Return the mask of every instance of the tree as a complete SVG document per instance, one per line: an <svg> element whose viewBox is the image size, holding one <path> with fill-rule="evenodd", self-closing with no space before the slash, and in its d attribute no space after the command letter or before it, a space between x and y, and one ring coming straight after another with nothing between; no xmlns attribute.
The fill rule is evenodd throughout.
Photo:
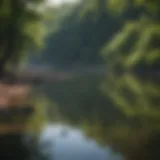
<svg viewBox="0 0 160 160"><path fill-rule="evenodd" d="M55 12L55 16L53 20L53 24L59 27L53 28L53 32L46 38L46 46L42 52L42 56L37 61L37 57L32 60L32 63L40 61L40 62L54 64L53 67L62 69L66 68L71 69L74 67L90 66L99 65L104 65L103 59L99 53L105 42L109 40L112 36L122 25L121 19L118 20L111 16L107 11L105 5L100 5L102 4L95 0L92 4L99 5L99 9L89 9L91 3L88 3L91 1L84 1L72 7L68 6L64 6L58 10L58 8ZM68 7L68 12L67 10ZM96 10L96 14L95 11Z"/></svg>
<svg viewBox="0 0 160 160"><path fill-rule="evenodd" d="M0 3L0 23L2 24L0 28L0 73L2 74L6 68L8 64L8 63L14 65L18 63L19 63L20 59L24 54L27 51L32 48L36 45L41 45L44 34L43 22L44 18L44 13L38 9L40 9L40 4L45 1L43 0L34 0L28 1L18 0L12 1L14 0L2 0Z"/></svg>

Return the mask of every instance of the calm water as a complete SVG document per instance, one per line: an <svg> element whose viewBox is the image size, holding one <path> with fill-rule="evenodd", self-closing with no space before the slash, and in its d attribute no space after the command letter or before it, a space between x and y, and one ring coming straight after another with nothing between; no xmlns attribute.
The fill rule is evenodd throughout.
<svg viewBox="0 0 160 160"><path fill-rule="evenodd" d="M160 146L159 131L160 128L159 121L160 114L159 109L159 99L160 91L158 78L150 75L137 76L130 73L119 75L113 72L108 74L106 78L102 76L88 76L66 82L56 83L43 88L48 97L54 100L59 105L53 107L49 112L51 118L53 122L58 119L63 124L71 124L67 126L61 125L50 125L45 128L41 136L42 146L45 144L50 146L44 147L49 156L48 159L63 160L120 160L124 159L135 160L155 160L159 157L159 152L156 148ZM78 127L76 129L70 126Z"/></svg>
<svg viewBox="0 0 160 160"><path fill-rule="evenodd" d="M28 149L24 150L25 145L20 142L21 137L16 136L10 137L8 149L5 141L6 149L5 156L13 150L11 146L15 146L13 151L16 155L16 160L25 160L26 154L29 158L31 154L31 160L124 160L156 160L160 159L159 155L160 141L160 122L159 99L160 91L159 80L152 76L142 77L131 74L117 75L112 73L105 78L101 76L88 76L63 82L55 82L55 83L42 86L41 92L45 94L46 99L42 106L48 111L49 124L45 126L40 134L39 145L29 140ZM41 124L41 117L37 118L37 122ZM1 144L1 152L5 146ZM40 104L42 99L37 99ZM48 109L46 104L49 104ZM8 137L5 137L7 142ZM49 101L50 103L45 103Z"/></svg>
<svg viewBox="0 0 160 160"><path fill-rule="evenodd" d="M73 128L68 126L62 125L52 125L45 127L45 128L41 136L41 144L42 146L46 144L48 144L48 148L44 148L43 152L50 157L47 159L54 160L102 160L122 160L122 156L121 155L117 153L115 154L110 148L106 147L102 147L96 143L93 139L88 138L81 130Z"/></svg>

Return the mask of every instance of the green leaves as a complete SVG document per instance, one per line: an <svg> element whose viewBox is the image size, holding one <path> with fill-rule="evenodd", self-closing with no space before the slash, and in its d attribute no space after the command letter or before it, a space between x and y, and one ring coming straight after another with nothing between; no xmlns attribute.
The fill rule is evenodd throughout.
<svg viewBox="0 0 160 160"><path fill-rule="evenodd" d="M5 17L5 18L9 16L11 12L11 3L10 2L12 1L8 0L2 0L0 3L0 17Z"/></svg>
<svg viewBox="0 0 160 160"><path fill-rule="evenodd" d="M107 7L109 11L113 13L114 12L116 14L120 14L124 12L127 8L129 5L129 1L127 0L108 0L107 3Z"/></svg>
<svg viewBox="0 0 160 160"><path fill-rule="evenodd" d="M154 54L158 58L159 47L158 43L160 39L160 27L159 23L150 20L144 21L142 18L142 20L130 22L126 24L125 25L122 31L119 32L104 48L102 52L105 58L105 59L109 59L109 57L114 57L113 61L111 62L115 64L116 67L116 59L121 58L119 57L123 58L122 67L127 70L137 66L141 63L148 63L150 57L153 61ZM154 63L152 60L152 64Z"/></svg>
<svg viewBox="0 0 160 160"><path fill-rule="evenodd" d="M7 64L9 61L9 63L13 60L19 63L21 55L22 56L24 56L24 52L28 53L30 50L34 48L43 46L43 42L45 33L44 24L45 12L39 12L39 8L43 9L42 4L43 0L32 0L28 1L16 0L13 4L13 0L3 0L0 4L0 24L2 24L0 27L0 45L1 57L0 55L1 68ZM10 48L10 51L7 51L7 48ZM13 32L14 35L10 36ZM29 5L33 7L28 7Z"/></svg>

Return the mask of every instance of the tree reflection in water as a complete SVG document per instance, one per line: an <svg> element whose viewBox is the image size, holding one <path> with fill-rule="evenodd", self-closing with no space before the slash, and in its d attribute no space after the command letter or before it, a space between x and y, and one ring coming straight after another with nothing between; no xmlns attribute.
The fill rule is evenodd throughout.
<svg viewBox="0 0 160 160"><path fill-rule="evenodd" d="M127 160L153 160L160 159L160 155L158 149L160 146L160 112L159 105L160 87L157 82L158 82L157 77L153 78L150 77L144 78L139 77L132 74L128 74L118 75L113 72L108 74L106 80L102 86L103 91L112 101L113 106L122 112L126 118L126 120L122 120L118 119L118 122L109 126L105 126L105 118L101 117L102 123L98 121L97 125L90 126L88 133L89 135L95 137L99 141L105 142L124 154ZM94 130L99 130L100 135L96 135ZM114 120L118 117L113 117Z"/></svg>
<svg viewBox="0 0 160 160"><path fill-rule="evenodd" d="M158 149L160 146L160 117L159 102L160 88L157 77L155 78L151 77L151 75L147 76L146 78L127 73L121 75L111 72L107 73L105 81L101 87L106 96L107 101L101 105L97 106L93 104L92 106L80 107L74 108L74 109L67 107L68 111L63 107L59 108L63 118L64 119L69 121L67 122L76 125L78 125L83 128L87 135L95 139L102 145L108 145L112 147L116 152L121 152L127 160L155 160L159 159L160 155ZM93 101L97 98L96 96L91 100Z"/></svg>
<svg viewBox="0 0 160 160"><path fill-rule="evenodd" d="M67 123L71 125L75 125L82 129L90 139L91 138L94 139L103 146L110 146L113 150L114 154L116 151L117 153L121 152L124 156L125 160L156 160L160 159L159 151L160 143L160 125L159 127L160 119L159 100L160 90L158 80L159 79L148 76L146 78L127 73L122 75L119 75L113 72L111 72L106 74L106 79L101 87L104 93L106 101L99 97L99 93L95 94L93 99L92 97L93 105L88 104L84 106L80 107L78 105L73 108L66 105L68 110L66 113L66 108L62 106L57 109L55 113L59 115L59 121ZM10 156L14 157L13 159L21 160L22 159L28 158L29 155L32 160L42 160L51 159L51 151L50 140L46 142L41 144L40 146L30 141L29 150L24 147L20 140L20 137L16 136L8 138L1 137L1 156L6 156L5 159L9 159ZM59 136L65 137L68 135L68 131L64 128ZM4 142L2 145L3 140L7 138L8 142ZM4 147L7 143L8 149ZM101 99L104 103L99 103ZM112 156L107 158L111 160ZM88 101L91 101L90 96ZM80 102L76 101L77 105ZM96 97L98 100L96 103ZM14 152L15 155L11 155ZM89 92L86 94L90 94Z"/></svg>
<svg viewBox="0 0 160 160"><path fill-rule="evenodd" d="M156 149L152 149L153 146L160 145L159 136L159 131L160 127L159 124L160 120L159 99L160 92L158 83L157 83L157 78L151 81L150 78L143 79L132 74L125 74L121 76L117 76L112 73L108 77L103 86L105 90L106 95L111 98L115 105L115 107L118 107L126 116L128 120L120 125L116 126L117 127L112 126L112 130L108 131L109 136L113 144L121 150L127 154L128 159L154 159L155 155L157 160L159 155ZM158 141L155 143L155 139Z"/></svg>

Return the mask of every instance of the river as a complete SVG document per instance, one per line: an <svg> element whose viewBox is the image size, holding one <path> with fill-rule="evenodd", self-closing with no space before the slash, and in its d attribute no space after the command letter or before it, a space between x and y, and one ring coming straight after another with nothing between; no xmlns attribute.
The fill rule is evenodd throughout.
<svg viewBox="0 0 160 160"><path fill-rule="evenodd" d="M31 122L42 126L41 132L38 132L39 137L35 144L34 141L22 141L21 135L15 135L8 137L1 137L1 152L0 156L8 156L4 160L11 156L13 159L22 160L26 160L26 156L30 160L156 160L160 159L159 149L160 143L160 127L159 94L160 96L159 80L150 76L145 78L129 73L119 75L112 73L107 75L107 77L98 75L91 75L64 81L57 82L42 85L35 93L44 93L37 99L38 109L37 110L47 114L48 122L41 125L43 120L42 116L38 116L33 120ZM3 144L2 139L7 139ZM6 152L3 152L4 147L6 147ZM16 158L10 152L14 153Z"/></svg>
<svg viewBox="0 0 160 160"><path fill-rule="evenodd" d="M102 147L96 143L96 141L87 137L83 131L79 129L64 125L60 124L52 124L50 125L45 127L43 132L42 133L41 138L41 142L40 142L44 149L42 152L51 160L101 160L121 160L123 159L121 154L120 153L116 153L116 154L108 147ZM46 144L48 145L44 148L45 145Z"/></svg>

